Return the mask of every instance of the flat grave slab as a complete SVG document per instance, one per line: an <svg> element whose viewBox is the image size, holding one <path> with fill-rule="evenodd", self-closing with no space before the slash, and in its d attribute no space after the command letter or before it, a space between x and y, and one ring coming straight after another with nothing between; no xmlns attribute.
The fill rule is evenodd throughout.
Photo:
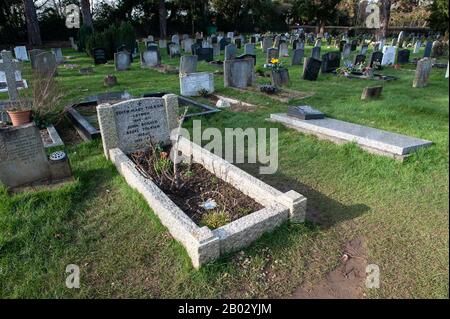
<svg viewBox="0 0 450 319"><path fill-rule="evenodd" d="M282 113L278 114L271 114L269 121L282 123L297 130L307 134L311 134L338 143L353 142L357 143L360 147L372 153L391 157L402 160L416 150L420 148L432 145L431 141L420 139L365 126L351 123L329 118L310 120L301 120Z"/></svg>

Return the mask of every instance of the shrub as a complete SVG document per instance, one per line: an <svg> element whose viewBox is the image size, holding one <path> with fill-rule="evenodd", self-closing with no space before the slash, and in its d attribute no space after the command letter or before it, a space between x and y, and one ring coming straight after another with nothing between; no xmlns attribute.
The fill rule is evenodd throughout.
<svg viewBox="0 0 450 319"><path fill-rule="evenodd" d="M89 26L82 25L79 30L78 35L78 49L79 51L83 51L86 50L86 42L88 41L89 37L91 37L93 32L92 28L88 27Z"/></svg>

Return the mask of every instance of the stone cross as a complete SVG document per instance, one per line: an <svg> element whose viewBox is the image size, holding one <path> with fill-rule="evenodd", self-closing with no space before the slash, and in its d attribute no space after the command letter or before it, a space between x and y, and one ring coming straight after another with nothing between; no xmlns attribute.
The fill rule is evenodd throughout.
<svg viewBox="0 0 450 319"><path fill-rule="evenodd" d="M5 73L6 82L7 84L9 97L10 101L14 101L18 100L18 93L16 80L15 75L15 71L20 69L20 63L13 61L12 54L10 51L2 51L1 54L3 61L0 65L0 71L6 72Z"/></svg>

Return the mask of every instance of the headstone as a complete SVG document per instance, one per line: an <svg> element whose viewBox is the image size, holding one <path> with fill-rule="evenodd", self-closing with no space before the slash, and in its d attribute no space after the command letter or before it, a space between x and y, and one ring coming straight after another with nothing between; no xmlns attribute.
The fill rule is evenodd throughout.
<svg viewBox="0 0 450 319"><path fill-rule="evenodd" d="M105 49L103 48L94 48L92 51L93 56L94 60L94 64L98 65L99 64L106 64L107 62L107 54Z"/></svg>
<svg viewBox="0 0 450 319"><path fill-rule="evenodd" d="M320 59L321 47L314 47L312 48L311 57L318 60Z"/></svg>
<svg viewBox="0 0 450 319"><path fill-rule="evenodd" d="M352 52L356 51L358 45L358 41L359 40L355 39L353 41L352 39L351 46L351 50Z"/></svg>
<svg viewBox="0 0 450 319"><path fill-rule="evenodd" d="M365 63L366 57L366 56L361 54L357 54L354 58L353 65L361 65Z"/></svg>
<svg viewBox="0 0 450 319"><path fill-rule="evenodd" d="M156 51L152 50L148 50L140 53L142 54L140 54L141 67L155 67L160 65L161 63L161 58L159 50Z"/></svg>
<svg viewBox="0 0 450 319"><path fill-rule="evenodd" d="M213 57L216 57L220 56L221 53L220 48L220 44L218 43L213 43L212 45L213 53Z"/></svg>
<svg viewBox="0 0 450 319"><path fill-rule="evenodd" d="M236 44L237 49L241 49L242 43L242 39L240 38L235 38L234 40L235 46Z"/></svg>
<svg viewBox="0 0 450 319"><path fill-rule="evenodd" d="M265 37L262 39L261 46L263 53L267 53L267 50L273 46L273 42L272 38L268 37Z"/></svg>
<svg viewBox="0 0 450 319"><path fill-rule="evenodd" d="M325 118L325 114L318 110L311 107L312 106L305 105L303 106L289 106L288 108L287 115L291 117L293 117L304 120L321 119Z"/></svg>
<svg viewBox="0 0 450 319"><path fill-rule="evenodd" d="M369 67L376 69L381 69L383 56L383 53L379 51L374 51L370 56L369 63Z"/></svg>
<svg viewBox="0 0 450 319"><path fill-rule="evenodd" d="M116 148L120 149L126 154L139 150L147 149L151 143L157 144L159 143L170 144L170 133L176 126L177 103L178 99L175 95L166 95L162 98L155 97L147 98L133 99L117 103L112 105L108 104L101 104L97 106L98 117L105 155L109 159L109 150Z"/></svg>
<svg viewBox="0 0 450 319"><path fill-rule="evenodd" d="M214 93L214 80L213 73L205 72L199 72L195 73L188 73L180 74L180 89L181 95L186 96L199 96L203 90L204 91L210 93Z"/></svg>
<svg viewBox="0 0 450 319"><path fill-rule="evenodd" d="M271 72L271 82L272 86L279 87L286 86L284 85L289 85L290 81L290 79L288 69L284 68L283 68L276 70L272 69Z"/></svg>
<svg viewBox="0 0 450 319"><path fill-rule="evenodd" d="M351 45L350 43L346 43L343 48L342 54L342 58L344 58L345 59L350 57L351 51Z"/></svg>
<svg viewBox="0 0 450 319"><path fill-rule="evenodd" d="M424 58L427 57L431 57L432 48L433 44L431 41L427 41L426 46L425 44Z"/></svg>
<svg viewBox="0 0 450 319"><path fill-rule="evenodd" d="M169 54L170 58L180 57L181 56L179 44L175 43L172 43L168 45Z"/></svg>
<svg viewBox="0 0 450 319"><path fill-rule="evenodd" d="M368 46L367 44L363 44L361 48L360 53L362 55L366 55L368 50Z"/></svg>
<svg viewBox="0 0 450 319"><path fill-rule="evenodd" d="M180 44L180 40L178 35L176 34L172 36L171 41L172 42L179 45Z"/></svg>
<svg viewBox="0 0 450 319"><path fill-rule="evenodd" d="M182 41L182 45L185 53L189 53L193 52L190 50L192 50L193 40L191 38L187 38Z"/></svg>
<svg viewBox="0 0 450 319"><path fill-rule="evenodd" d="M116 71L122 71L129 70L131 65L131 58L129 52L125 51L121 51L114 54L114 58L115 68Z"/></svg>
<svg viewBox="0 0 450 319"><path fill-rule="evenodd" d="M59 64L64 63L64 56L63 56L61 48L52 48L51 50L55 56L56 63Z"/></svg>
<svg viewBox="0 0 450 319"><path fill-rule="evenodd" d="M197 48L195 52L195 56L196 54L198 58L198 61L203 61L210 62L214 60L213 49L214 48Z"/></svg>
<svg viewBox="0 0 450 319"><path fill-rule="evenodd" d="M152 35L148 35L146 40L149 42L154 42L154 36Z"/></svg>
<svg viewBox="0 0 450 319"><path fill-rule="evenodd" d="M432 47L431 57L436 58L440 57L444 55L444 43L438 40L437 40L433 42Z"/></svg>
<svg viewBox="0 0 450 319"><path fill-rule="evenodd" d="M26 185L34 182L46 180L50 178L50 168L41 135L39 129L33 124L24 125L24 126L5 128L0 128L0 182L7 186L12 188Z"/></svg>
<svg viewBox="0 0 450 319"><path fill-rule="evenodd" d="M334 52L329 52L323 55L322 58L322 62L321 71L323 73L330 73L334 71L338 68L340 67L341 55L342 54L338 51Z"/></svg>
<svg viewBox="0 0 450 319"><path fill-rule="evenodd" d="M165 39L159 39L158 44L159 48L161 48L162 49L167 48L167 40Z"/></svg>
<svg viewBox="0 0 450 319"><path fill-rule="evenodd" d="M321 68L322 62L321 60L315 59L311 57L309 58L305 58L304 62L304 66L302 78L305 80L313 81L317 80L318 75Z"/></svg>
<svg viewBox="0 0 450 319"><path fill-rule="evenodd" d="M279 50L275 48L269 48L268 50L267 48L266 59L266 63L271 63L271 60L274 59L278 59L279 57Z"/></svg>
<svg viewBox="0 0 450 319"><path fill-rule="evenodd" d="M226 38L221 38L219 41L220 49L221 51L225 50L226 45L228 45L228 42Z"/></svg>
<svg viewBox="0 0 450 319"><path fill-rule="evenodd" d="M289 55L288 44L286 42L282 42L281 44L280 42L279 49L279 57L288 57Z"/></svg>
<svg viewBox="0 0 450 319"><path fill-rule="evenodd" d="M249 58L245 59L224 60L224 86L227 87L245 88L249 86L253 86L255 80L254 67L254 59Z"/></svg>
<svg viewBox="0 0 450 319"><path fill-rule="evenodd" d="M227 34L227 38L233 39L234 37L234 32L228 32Z"/></svg>
<svg viewBox="0 0 450 319"><path fill-rule="evenodd" d="M304 50L302 49L294 49L292 59L292 65L301 65L301 64L303 60L304 54Z"/></svg>
<svg viewBox="0 0 450 319"><path fill-rule="evenodd" d="M25 46L18 46L14 48L14 54L16 59L20 61L29 61L28 55L27 54L27 50Z"/></svg>
<svg viewBox="0 0 450 319"><path fill-rule="evenodd" d="M255 55L247 54L242 54L244 55L240 55L235 58L236 59L249 59L249 58L253 59L254 63L255 66L256 64L256 53Z"/></svg>
<svg viewBox="0 0 450 319"><path fill-rule="evenodd" d="M427 86L428 81L430 73L431 73L432 65L432 60L429 58L423 58L417 62L417 65L415 75L413 82L413 87L416 88L421 88Z"/></svg>
<svg viewBox="0 0 450 319"><path fill-rule="evenodd" d="M5 74L6 83L8 88L9 100L14 101L18 100L18 93L16 79L16 70L20 70L20 63L13 61L11 51L1 51L2 62L3 61L0 65L0 71L3 71Z"/></svg>
<svg viewBox="0 0 450 319"><path fill-rule="evenodd" d="M237 51L236 46L235 44L228 44L225 48L225 60L234 59L236 56Z"/></svg>
<svg viewBox="0 0 450 319"><path fill-rule="evenodd" d="M364 100L368 99L379 98L381 95L383 87L381 86L376 86L374 87L368 87L364 88L362 94L361 99Z"/></svg>
<svg viewBox="0 0 450 319"><path fill-rule="evenodd" d="M321 47L322 42L321 38L318 38L315 42L314 46L317 47Z"/></svg>
<svg viewBox="0 0 450 319"><path fill-rule="evenodd" d="M396 47L394 46L385 46L383 49L383 53L382 66L391 65L392 65L395 63L396 53Z"/></svg>
<svg viewBox="0 0 450 319"><path fill-rule="evenodd" d="M248 54L255 55L256 53L256 45L253 43L248 43L244 45L244 54Z"/></svg>
<svg viewBox="0 0 450 319"><path fill-rule="evenodd" d="M342 52L343 52L344 48L344 47L347 43L348 42L343 40L339 42L339 51Z"/></svg>
<svg viewBox="0 0 450 319"><path fill-rule="evenodd" d="M414 46L414 50L413 52L414 54L418 54L420 52L421 44L422 44L420 40L417 40Z"/></svg>
<svg viewBox="0 0 450 319"><path fill-rule="evenodd" d="M28 51L29 55L31 67L33 69L35 69L35 64L36 56L39 54L44 52L44 50L38 49L33 49Z"/></svg>
<svg viewBox="0 0 450 319"><path fill-rule="evenodd" d="M402 48L403 47L404 39L405 41L405 36L404 31L401 31L398 36L397 43L399 48Z"/></svg>
<svg viewBox="0 0 450 319"><path fill-rule="evenodd" d="M197 72L197 56L195 55L191 56L182 56L180 60L180 68L179 70L180 74L186 74L193 73Z"/></svg>
<svg viewBox="0 0 450 319"><path fill-rule="evenodd" d="M299 41L296 48L299 49L300 49L304 50L305 48L305 42L303 41Z"/></svg>
<svg viewBox="0 0 450 319"><path fill-rule="evenodd" d="M40 74L46 76L52 76L57 74L57 65L55 57L53 53L49 52L45 52L38 54L36 57L35 65L36 67L36 71Z"/></svg>
<svg viewBox="0 0 450 319"><path fill-rule="evenodd" d="M448 62L447 70L445 76L446 79L450 78L449 77L449 64Z"/></svg>
<svg viewBox="0 0 450 319"><path fill-rule="evenodd" d="M398 51L397 59L397 63L400 64L405 64L409 63L410 55L410 50L406 49L403 49Z"/></svg>

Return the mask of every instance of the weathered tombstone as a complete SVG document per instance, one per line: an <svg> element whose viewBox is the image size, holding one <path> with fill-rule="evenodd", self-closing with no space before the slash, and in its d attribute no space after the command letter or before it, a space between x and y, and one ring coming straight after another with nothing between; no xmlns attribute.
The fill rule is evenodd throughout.
<svg viewBox="0 0 450 319"><path fill-rule="evenodd" d="M322 62L321 60L315 59L311 57L309 58L305 58L304 62L304 66L302 78L305 80L313 81L317 80L318 75L321 68Z"/></svg>
<svg viewBox="0 0 450 319"><path fill-rule="evenodd" d="M203 61L210 62L214 60L213 49L214 48L197 48L195 51L195 55L197 55L198 59L198 61Z"/></svg>
<svg viewBox="0 0 450 319"><path fill-rule="evenodd" d="M431 57L432 48L433 44L431 41L427 41L426 45L425 46L424 57L423 55L424 59L426 57Z"/></svg>
<svg viewBox="0 0 450 319"><path fill-rule="evenodd" d="M28 55L27 54L27 50L25 46L18 46L14 48L14 54L16 59L20 61L29 61Z"/></svg>
<svg viewBox="0 0 450 319"><path fill-rule="evenodd" d="M52 48L51 51L55 56L56 63L59 64L64 63L64 56L63 56L61 48Z"/></svg>
<svg viewBox="0 0 450 319"><path fill-rule="evenodd" d="M254 63L255 66L256 64L256 54L252 55L253 54L242 54L244 55L240 55L235 58L236 59L249 59L249 58L253 59Z"/></svg>
<svg viewBox="0 0 450 319"><path fill-rule="evenodd" d="M351 53L351 44L349 43L345 43L343 48L342 55L342 56L344 59L349 57Z"/></svg>
<svg viewBox="0 0 450 319"><path fill-rule="evenodd" d="M225 38L221 38L219 41L220 49L221 51L225 50L225 48L228 43L227 39Z"/></svg>
<svg viewBox="0 0 450 319"><path fill-rule="evenodd" d="M196 73L188 73L180 74L180 89L181 95L186 96L199 96L203 92L214 93L214 80L213 73L205 72L198 72Z"/></svg>
<svg viewBox="0 0 450 319"><path fill-rule="evenodd" d="M180 74L186 74L193 73L197 72L197 61L198 57L195 55L191 56L182 56L180 60L180 68L179 70Z"/></svg>
<svg viewBox="0 0 450 319"><path fill-rule="evenodd" d="M410 55L410 50L406 49L403 49L398 51L397 59L397 63L400 64L405 64L409 63Z"/></svg>
<svg viewBox="0 0 450 319"><path fill-rule="evenodd" d="M365 63L366 57L366 56L361 54L357 54L354 58L353 63L353 65L360 65Z"/></svg>
<svg viewBox="0 0 450 319"><path fill-rule="evenodd" d="M279 87L286 86L284 85L289 85L290 81L290 79L288 69L284 68L283 68L276 70L272 69L271 72L271 82L272 86Z"/></svg>
<svg viewBox="0 0 450 319"><path fill-rule="evenodd" d="M366 55L368 50L368 46L367 44L363 44L361 48L360 53L362 55Z"/></svg>
<svg viewBox="0 0 450 319"><path fill-rule="evenodd" d="M256 45L253 43L246 43L244 46L244 54L248 54L255 55L256 53Z"/></svg>
<svg viewBox="0 0 450 319"><path fill-rule="evenodd" d="M289 55L288 44L285 42L281 42L279 48L279 57L288 57Z"/></svg>
<svg viewBox="0 0 450 319"><path fill-rule="evenodd" d="M227 34L227 38L233 39L234 37L234 32L228 32Z"/></svg>
<svg viewBox="0 0 450 319"><path fill-rule="evenodd" d="M392 65L395 63L396 53L396 47L394 46L385 46L383 49L383 53L382 66L391 65Z"/></svg>
<svg viewBox="0 0 450 319"><path fill-rule="evenodd" d="M402 48L403 46L403 45L405 38L404 31L401 31L398 36L397 43L399 48Z"/></svg>
<svg viewBox="0 0 450 319"><path fill-rule="evenodd" d="M67 158L63 152L58 152L58 154L52 154L51 159L47 157L41 135L39 130L34 123L29 124L17 127L0 128L0 182L8 187L13 188L35 184L42 182L61 180L71 176L70 166Z"/></svg>
<svg viewBox="0 0 450 319"><path fill-rule="evenodd" d="M279 50L275 48L269 48L268 50L267 48L266 59L266 63L271 63L271 60L274 59L278 59L279 57Z"/></svg>
<svg viewBox="0 0 450 319"><path fill-rule="evenodd" d="M129 70L131 65L131 57L128 51L122 51L114 54L114 58L115 68L116 71L122 71Z"/></svg>
<svg viewBox="0 0 450 319"><path fill-rule="evenodd" d="M155 67L160 65L161 63L161 58L159 50L148 50L140 53L140 55L141 67Z"/></svg>
<svg viewBox="0 0 450 319"><path fill-rule="evenodd" d="M304 55L304 50L302 49L294 49L292 59L292 65L301 65Z"/></svg>
<svg viewBox="0 0 450 319"><path fill-rule="evenodd" d="M304 50L305 48L305 42L303 41L299 41L296 48L299 49L300 49Z"/></svg>
<svg viewBox="0 0 450 319"><path fill-rule="evenodd" d="M159 39L158 44L159 48L161 48L162 49L167 48L167 40L165 39Z"/></svg>
<svg viewBox="0 0 450 319"><path fill-rule="evenodd" d="M169 54L170 58L180 57L181 53L180 54L180 49L179 44L175 43L172 43L168 45Z"/></svg>
<svg viewBox="0 0 450 319"><path fill-rule="evenodd" d="M383 56L383 53L379 51L374 51L370 56L369 63L369 67L372 68L377 69L381 69Z"/></svg>
<svg viewBox="0 0 450 319"><path fill-rule="evenodd" d="M351 50L352 52L356 51L358 45L358 41L359 40L355 39L353 41L352 39L351 46Z"/></svg>
<svg viewBox="0 0 450 319"><path fill-rule="evenodd" d="M180 40L178 34L176 34L172 36L171 41L172 42L179 45L180 44Z"/></svg>
<svg viewBox="0 0 450 319"><path fill-rule="evenodd" d="M220 44L218 43L213 43L212 45L213 53L213 57L216 57L220 56L221 53L220 48Z"/></svg>
<svg viewBox="0 0 450 319"><path fill-rule="evenodd" d="M236 56L237 51L236 46L235 44L228 44L225 48L225 60L234 59Z"/></svg>
<svg viewBox="0 0 450 319"><path fill-rule="evenodd" d="M183 44L184 52L187 53L192 52L191 49L192 51L193 40L190 38L188 38L183 40Z"/></svg>
<svg viewBox="0 0 450 319"><path fill-rule="evenodd" d="M444 43L441 41L437 40L433 42L432 47L431 57L435 58L440 57L442 57L444 54Z"/></svg>
<svg viewBox="0 0 450 319"><path fill-rule="evenodd" d="M102 138L105 156L109 158L109 150L116 148L120 148L125 154L140 150L148 149L150 143L159 144L157 143L170 144L170 132L177 127L176 117L178 104L176 95L166 95L162 98L155 97L135 99L129 100L111 105L106 103L97 106L98 119Z"/></svg>
<svg viewBox="0 0 450 319"><path fill-rule="evenodd" d="M33 49L28 51L29 55L31 67L33 69L35 69L35 64L36 56L39 54L44 52L44 50L38 49Z"/></svg>
<svg viewBox="0 0 450 319"><path fill-rule="evenodd" d="M255 80L254 67L254 59L249 58L245 59L224 60L224 86L227 87L245 88L249 86L253 86Z"/></svg>
<svg viewBox="0 0 450 319"><path fill-rule="evenodd" d="M288 116L297 118L303 120L308 120L321 119L325 118L325 114L322 112L307 105L302 105L304 106L289 106L288 109L287 114Z"/></svg>
<svg viewBox="0 0 450 319"><path fill-rule="evenodd" d="M418 54L420 51L421 45L421 41L419 40L417 40L414 45L414 49L413 53L416 54Z"/></svg>
<svg viewBox="0 0 450 319"><path fill-rule="evenodd" d="M105 49L103 48L95 48L92 50L92 54L94 59L94 64L98 65L99 64L106 64L107 62L107 54Z"/></svg>
<svg viewBox="0 0 450 319"><path fill-rule="evenodd" d="M55 57L53 53L49 52L45 52L38 54L36 57L35 65L36 67L36 71L40 74L46 76L50 76L57 75L57 65Z"/></svg>
<svg viewBox="0 0 450 319"><path fill-rule="evenodd" d="M431 73L432 65L432 60L429 58L423 58L417 62L417 65L415 75L413 82L413 87L416 88L421 88L427 86L428 81L430 73Z"/></svg>
<svg viewBox="0 0 450 319"><path fill-rule="evenodd" d="M3 61L0 65L0 71L3 71L5 74L5 78L8 89L9 99L11 101L16 101L18 98L18 93L16 79L16 70L20 70L20 63L13 61L11 51L1 51L2 62Z"/></svg>
<svg viewBox="0 0 450 319"><path fill-rule="evenodd" d="M269 48L272 48L273 44L273 42L272 38L268 37L265 37L262 39L261 46L263 53L266 53Z"/></svg>
<svg viewBox="0 0 450 319"><path fill-rule="evenodd" d="M318 59L320 59L321 47L313 47L312 49L311 56L312 58L320 60Z"/></svg>
<svg viewBox="0 0 450 319"><path fill-rule="evenodd" d="M374 87L368 87L364 88L362 94L361 99L364 100L368 99L379 98L381 95L383 87L381 86L376 86Z"/></svg>
<svg viewBox="0 0 450 319"><path fill-rule="evenodd" d="M152 35L148 35L146 39L146 41L150 42L154 42L154 36Z"/></svg>
<svg viewBox="0 0 450 319"><path fill-rule="evenodd" d="M340 67L341 55L342 54L338 51L334 52L329 52L323 55L322 58L322 62L321 71L323 74L326 73L330 73L334 71L338 68Z"/></svg>

